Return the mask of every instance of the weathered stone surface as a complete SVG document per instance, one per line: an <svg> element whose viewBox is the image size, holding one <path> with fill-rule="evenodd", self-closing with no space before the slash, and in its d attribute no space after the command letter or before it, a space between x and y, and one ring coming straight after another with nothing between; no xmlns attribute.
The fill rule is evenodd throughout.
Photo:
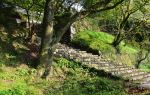
<svg viewBox="0 0 150 95"><path fill-rule="evenodd" d="M150 81L149 83L145 83L140 85L140 87L147 88L149 91L150 89Z"/></svg>
<svg viewBox="0 0 150 95"><path fill-rule="evenodd" d="M125 79L128 79L134 82L135 81L139 83L141 87L145 87L150 89L150 74L142 71L141 70L126 66L127 65L119 64L114 64L111 60L107 59L104 59L102 55L100 56L96 55L92 55L92 53L88 53L85 51L80 51L80 49L75 49L71 47L66 46L68 45L58 44L58 47L54 53L54 55L61 57L66 57L64 58L75 60L73 61L79 62L85 65L93 67L97 69L106 71L106 72L110 73L115 76L120 76Z"/></svg>

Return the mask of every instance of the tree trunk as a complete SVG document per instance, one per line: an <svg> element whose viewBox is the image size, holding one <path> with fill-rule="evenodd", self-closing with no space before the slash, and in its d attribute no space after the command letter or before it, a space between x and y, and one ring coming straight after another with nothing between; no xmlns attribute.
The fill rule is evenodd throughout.
<svg viewBox="0 0 150 95"><path fill-rule="evenodd" d="M71 28L70 27L72 26L69 26L69 27L62 37L60 41L60 43L65 44L69 44L71 40Z"/></svg>
<svg viewBox="0 0 150 95"><path fill-rule="evenodd" d="M119 46L122 40L123 40L121 32L119 32L112 43L112 45L115 49L117 53L120 53L120 50Z"/></svg>
<svg viewBox="0 0 150 95"><path fill-rule="evenodd" d="M141 61L137 61L135 65L135 68L138 69L139 69L139 68Z"/></svg>
<svg viewBox="0 0 150 95"><path fill-rule="evenodd" d="M28 19L27 23L28 23L29 30L28 33L29 31L28 38L30 40L32 35L31 31L31 27L30 18L29 10L26 10L27 14L27 19Z"/></svg>
<svg viewBox="0 0 150 95"><path fill-rule="evenodd" d="M148 50L146 54L143 54L143 50L139 50L141 51L136 55L138 55L136 60L135 67L135 68L139 69L140 64L145 60L148 58L150 51ZM140 48L143 49L141 44Z"/></svg>
<svg viewBox="0 0 150 95"><path fill-rule="evenodd" d="M46 0L45 8L44 11L44 15L42 25L43 25L42 28L42 32L43 34L41 38L41 42L40 53L39 68L43 68L44 66L45 70L42 72L41 76L42 78L46 78L49 74L51 66L53 59L53 47L52 43L53 29L53 20L54 16L53 11L53 5L52 0Z"/></svg>
<svg viewBox="0 0 150 95"><path fill-rule="evenodd" d="M40 59L39 63L40 62L39 66L40 68L42 67L46 68L45 69L44 73L42 70L42 74L40 74L42 78L47 78L48 74L49 76L51 66L53 59L53 53L55 49L55 44L57 44L61 39L64 34L68 29L72 23L76 20L78 16L72 17L72 18L71 20L71 15L67 17L66 16L65 22L62 22L63 19L64 21L64 17L59 18L62 20L58 21L58 24L53 25L54 15L53 11L52 7L53 9L53 4L55 4L53 0L46 0L45 8L44 10L43 27L42 26L43 30L43 34L41 38L42 38L41 42L40 55ZM56 21L56 18L55 19Z"/></svg>

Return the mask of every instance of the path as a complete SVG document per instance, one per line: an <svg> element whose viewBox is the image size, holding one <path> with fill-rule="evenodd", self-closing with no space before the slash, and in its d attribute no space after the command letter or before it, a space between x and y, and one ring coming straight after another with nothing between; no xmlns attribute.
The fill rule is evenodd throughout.
<svg viewBox="0 0 150 95"><path fill-rule="evenodd" d="M123 79L131 81L135 83L138 83L140 87L144 87L150 89L150 73L145 72L141 70L137 69L127 66L123 65L115 64L109 60L107 60L103 58L102 57L97 55L93 55L92 53L87 53L86 51L82 51L79 49L75 49L66 45L60 44L59 43L55 52L55 56L64 57L68 59L75 60L73 61L79 62L83 64L87 65L91 67L93 67L100 70L105 70L103 71L113 74L111 75L122 77Z"/></svg>

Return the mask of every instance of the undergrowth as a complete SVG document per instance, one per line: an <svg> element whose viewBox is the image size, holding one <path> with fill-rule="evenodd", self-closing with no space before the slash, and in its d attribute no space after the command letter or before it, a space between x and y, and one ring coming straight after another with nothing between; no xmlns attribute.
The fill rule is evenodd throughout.
<svg viewBox="0 0 150 95"><path fill-rule="evenodd" d="M0 95L127 95L127 94L124 87L123 89L123 81L119 80L113 80L109 78L107 78L103 76L97 76L95 72L90 72L88 68L84 69L81 65L81 64L76 63L63 58L55 59L55 60L51 70L51 73L48 80L44 80L38 77L37 72L37 70L35 69L30 68L25 65L21 65L17 67L9 67L1 64L0 69Z"/></svg>
<svg viewBox="0 0 150 95"><path fill-rule="evenodd" d="M117 80L117 81L106 78L102 76L101 77L95 76L97 75L93 72L89 72L89 70L87 69L83 69L81 65L74 62L69 61L65 59L61 58L62 59L57 59L57 66L62 68L66 68L69 69L65 71L66 75L66 78L63 83L60 87L54 89L50 89L49 91L49 95L127 95L124 88L123 87L123 82Z"/></svg>

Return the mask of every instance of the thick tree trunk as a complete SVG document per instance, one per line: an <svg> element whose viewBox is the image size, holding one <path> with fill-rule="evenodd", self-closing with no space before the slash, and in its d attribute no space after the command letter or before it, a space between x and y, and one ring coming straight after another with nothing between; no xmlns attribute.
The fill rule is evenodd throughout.
<svg viewBox="0 0 150 95"><path fill-rule="evenodd" d="M45 8L44 13L42 30L43 30L42 33L43 33L41 43L40 53L39 68L43 68L44 66L45 70L40 73L42 73L41 76L42 78L46 78L49 74L51 66L53 59L53 47L52 43L53 29L53 17L54 19L53 12L53 5L52 0L46 0Z"/></svg>
<svg viewBox="0 0 150 95"><path fill-rule="evenodd" d="M120 53L120 50L119 46L122 40L123 40L121 32L119 32L112 43L112 45L115 49L117 53Z"/></svg>
<svg viewBox="0 0 150 95"><path fill-rule="evenodd" d="M63 16L62 16L54 19L53 7L55 3L54 4L55 0L46 0L45 8L44 10L43 27L42 26L43 31L41 32L43 32L41 43L40 54L40 58L39 63L41 64L37 64L40 66L38 66L39 68L43 67L46 69L43 71L39 72L41 77L43 78L47 78L48 74L49 76L51 66L53 59L53 52L55 49L55 44L57 44L61 39L64 34L68 29L71 25L71 24L77 20L79 16L79 14L73 14L75 15L67 14L67 17L65 13ZM53 20L55 20L57 23L56 22L54 26L53 24Z"/></svg>

